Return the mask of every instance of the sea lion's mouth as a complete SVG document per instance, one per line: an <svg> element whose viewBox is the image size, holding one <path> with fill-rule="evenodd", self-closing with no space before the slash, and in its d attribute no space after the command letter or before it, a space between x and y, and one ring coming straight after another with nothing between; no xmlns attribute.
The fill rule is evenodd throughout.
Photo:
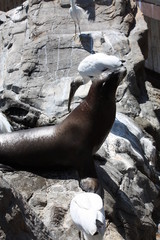
<svg viewBox="0 0 160 240"><path fill-rule="evenodd" d="M127 73L127 71L126 67L122 66L119 68L118 68L115 70L110 71L106 79L106 81L104 81L103 85L105 85L105 83L109 82L111 80L112 76L117 74L118 76L117 82L118 86L119 84L125 77Z"/></svg>
<svg viewBox="0 0 160 240"><path fill-rule="evenodd" d="M68 102L68 111L70 112L71 111L70 106L73 98L77 89L82 85L83 85L83 79L81 78L80 78L76 79L76 80L71 82L70 89L69 97Z"/></svg>

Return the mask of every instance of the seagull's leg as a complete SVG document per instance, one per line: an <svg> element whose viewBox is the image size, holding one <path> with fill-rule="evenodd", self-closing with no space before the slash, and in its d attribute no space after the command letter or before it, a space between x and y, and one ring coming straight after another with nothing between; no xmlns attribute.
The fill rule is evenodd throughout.
<svg viewBox="0 0 160 240"><path fill-rule="evenodd" d="M75 33L74 40L76 38L77 28L77 26L75 22L74 21L75 27Z"/></svg>
<svg viewBox="0 0 160 240"><path fill-rule="evenodd" d="M78 232L79 236L79 239L81 240L81 231Z"/></svg>
<svg viewBox="0 0 160 240"><path fill-rule="evenodd" d="M80 230L79 232L79 239L81 240L85 240L84 236Z"/></svg>
<svg viewBox="0 0 160 240"><path fill-rule="evenodd" d="M77 24L75 22L75 36L77 32Z"/></svg>
<svg viewBox="0 0 160 240"><path fill-rule="evenodd" d="M78 24L79 32L81 36L81 33L80 24Z"/></svg>

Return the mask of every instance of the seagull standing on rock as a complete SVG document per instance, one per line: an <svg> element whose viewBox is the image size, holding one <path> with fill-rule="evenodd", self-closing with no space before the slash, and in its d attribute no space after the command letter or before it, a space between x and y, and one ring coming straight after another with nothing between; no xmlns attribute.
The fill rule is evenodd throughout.
<svg viewBox="0 0 160 240"><path fill-rule="evenodd" d="M70 89L68 104L68 111L70 111L70 108L71 102L77 89L82 85L87 83L91 80L93 81L98 77L104 72L108 71L112 71L116 69L121 68L123 65L123 61L122 61L117 57L113 55L108 55L104 53L96 53L88 56L81 61L78 67L78 71L80 75L75 80L71 82Z"/></svg>
<svg viewBox="0 0 160 240"><path fill-rule="evenodd" d="M105 222L105 216L102 199L98 194L89 192L82 192L84 193L77 194L72 200L70 206L70 213L73 221L76 225L80 231L82 231L85 240L102 240L105 230L106 225Z"/></svg>
<svg viewBox="0 0 160 240"><path fill-rule="evenodd" d="M81 19L85 17L86 15L87 17L87 15L86 11L82 8L78 6L75 4L75 0L70 0L70 4L71 6L69 10L70 15L74 22L75 26L75 37L76 35L77 29L77 25L79 29L79 32L81 35L80 24Z"/></svg>

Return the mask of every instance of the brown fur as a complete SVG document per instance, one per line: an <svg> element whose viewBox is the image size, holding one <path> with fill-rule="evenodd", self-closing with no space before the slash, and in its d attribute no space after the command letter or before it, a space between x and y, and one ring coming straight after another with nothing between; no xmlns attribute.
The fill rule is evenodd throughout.
<svg viewBox="0 0 160 240"><path fill-rule="evenodd" d="M49 126L36 128L3 134L0 135L0 163L14 167L30 169L55 169L56 166L65 167L71 167L78 170L80 178L83 179L92 178L88 186L81 181L82 188L87 191L96 191L98 184L97 176L93 160L93 156L103 143L111 128L115 119L116 108L115 99L115 93L118 85L118 81L125 75L120 72L116 72L111 74L108 78L100 81L95 81L92 85L88 94L88 95L84 101L68 115L64 121L58 125L54 126Z"/></svg>

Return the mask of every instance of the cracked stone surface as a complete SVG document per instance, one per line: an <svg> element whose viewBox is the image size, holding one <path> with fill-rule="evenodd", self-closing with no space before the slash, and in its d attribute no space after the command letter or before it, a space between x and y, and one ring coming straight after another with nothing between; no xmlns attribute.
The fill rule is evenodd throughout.
<svg viewBox="0 0 160 240"><path fill-rule="evenodd" d="M135 0L91 1L78 0L77 3L86 10L90 21L84 18L81 24L82 35L74 40L74 24L69 15L69 0L30 0L26 1L3 1L0 5L0 109L6 115L14 130L56 124L64 119L67 114L67 101L69 92L70 82L78 75L77 68L81 60L87 56L93 51L116 55L126 61L127 76L117 90L117 113L115 122L109 135L99 151L95 161L97 172L104 190L104 204L107 225L104 239L129 240L152 240L156 238L157 225L160 221L159 187L160 187L158 170L159 158L157 153L160 149L159 141L160 137L159 115L159 87L154 87L153 83L147 79L144 68L144 61L147 56L147 26L140 11L137 7ZM49 239L72 240L78 239L78 231L71 220L69 212L69 204L74 195L82 191L79 185L76 173L72 171L33 173L22 171L4 172L3 169L0 173L1 182L0 189L0 207L2 214L0 218L0 239ZM76 107L87 94L91 83L79 88L72 104L72 109Z"/></svg>

